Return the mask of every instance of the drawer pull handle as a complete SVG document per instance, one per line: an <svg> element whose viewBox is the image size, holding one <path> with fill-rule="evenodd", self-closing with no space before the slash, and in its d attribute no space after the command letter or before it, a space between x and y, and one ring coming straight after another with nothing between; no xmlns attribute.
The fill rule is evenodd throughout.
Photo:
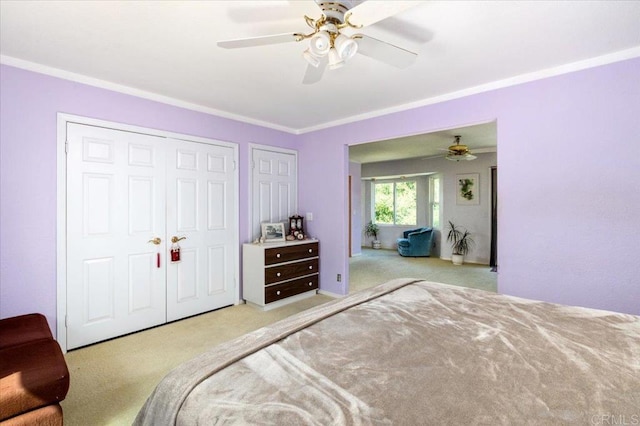
<svg viewBox="0 0 640 426"><path fill-rule="evenodd" d="M309 282L308 285L311 286L313 285L312 282Z"/></svg>
<svg viewBox="0 0 640 426"><path fill-rule="evenodd" d="M281 275L282 274L278 272L277 275L277 277L280 277Z"/></svg>
<svg viewBox="0 0 640 426"><path fill-rule="evenodd" d="M277 291L276 294L276 295L280 295L281 293L281 291Z"/></svg>
<svg viewBox="0 0 640 426"><path fill-rule="evenodd" d="M312 249L309 249L308 252L311 253L312 253Z"/></svg>
<svg viewBox="0 0 640 426"><path fill-rule="evenodd" d="M276 255L277 258L280 258L281 256L280 252L279 254L278 252Z"/></svg>
<svg viewBox="0 0 640 426"><path fill-rule="evenodd" d="M313 270L313 266L309 266L310 271L312 268Z"/></svg>

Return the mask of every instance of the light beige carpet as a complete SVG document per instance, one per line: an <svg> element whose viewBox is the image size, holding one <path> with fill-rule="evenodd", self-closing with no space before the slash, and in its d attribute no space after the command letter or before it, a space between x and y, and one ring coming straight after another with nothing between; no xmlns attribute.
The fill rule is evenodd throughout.
<svg viewBox="0 0 640 426"><path fill-rule="evenodd" d="M401 277L422 279L430 281L475 288L495 292L497 284L497 274L491 271L488 265L466 264L454 266L451 261L428 257L402 257L394 250L362 248L362 255L351 257L350 262L350 292L386 282L392 279Z"/></svg>
<svg viewBox="0 0 640 426"><path fill-rule="evenodd" d="M70 389L66 398L62 403L64 422L66 426L130 425L146 399L164 375L176 366L218 344L269 324L298 312L331 300L329 296L317 295L312 298L297 302L271 311L263 312L249 305L239 305L226 308L69 352L65 356L70 373Z"/></svg>
<svg viewBox="0 0 640 426"><path fill-rule="evenodd" d="M69 352L65 357L70 371L71 383L69 393L62 403L65 425L130 425L147 397L166 373L181 363L218 344L259 328L296 313L331 300L328 296L318 295L271 311L263 312L249 305L239 305L212 312ZM496 274L489 271L488 266L470 265L455 267L448 261L426 258L401 258L395 251L363 249L363 256L353 257L350 262L350 286L352 291L376 285L394 278L409 277L486 289L495 291Z"/></svg>

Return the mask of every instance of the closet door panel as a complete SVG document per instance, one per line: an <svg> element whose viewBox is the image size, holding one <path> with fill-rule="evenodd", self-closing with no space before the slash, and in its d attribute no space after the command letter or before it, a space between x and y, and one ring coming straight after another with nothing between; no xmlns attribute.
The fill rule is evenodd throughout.
<svg viewBox="0 0 640 426"><path fill-rule="evenodd" d="M67 123L68 153L67 160L67 348L71 349L157 325L165 322L166 286L164 262L158 263L158 255L163 256L165 251L165 158L162 138L100 127ZM149 241L160 237L160 245Z"/></svg>

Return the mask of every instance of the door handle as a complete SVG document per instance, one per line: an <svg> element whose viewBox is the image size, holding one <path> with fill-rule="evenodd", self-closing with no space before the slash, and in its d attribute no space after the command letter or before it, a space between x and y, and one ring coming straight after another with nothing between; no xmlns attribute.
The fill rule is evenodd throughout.
<svg viewBox="0 0 640 426"><path fill-rule="evenodd" d="M172 236L171 241L173 244L177 243L181 240L187 239L187 237L182 237Z"/></svg>
<svg viewBox="0 0 640 426"><path fill-rule="evenodd" d="M156 245L160 245L162 240L160 239L162 238L157 237L153 239L148 241L150 243L152 243Z"/></svg>

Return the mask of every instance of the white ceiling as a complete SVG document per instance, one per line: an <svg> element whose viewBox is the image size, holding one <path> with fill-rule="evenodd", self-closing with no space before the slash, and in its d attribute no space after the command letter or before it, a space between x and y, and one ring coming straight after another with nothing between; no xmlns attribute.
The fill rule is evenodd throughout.
<svg viewBox="0 0 640 426"><path fill-rule="evenodd" d="M305 42L228 50L217 47L216 41L289 32L309 32L302 15L320 16L313 0L281 1L26 1L0 0L0 52L3 63L48 73L294 133L309 131L548 75L640 55L640 1L425 1L398 15L365 28L360 32L419 53L416 63L405 69L398 69L359 54L339 70L327 70L322 81L311 86L301 83L307 64L301 56Z"/></svg>
<svg viewBox="0 0 640 426"><path fill-rule="evenodd" d="M444 130L427 134L414 135L405 137L349 146L349 160L360 164L386 161L403 160L413 158L419 158L442 157L446 155L448 147L454 144L456 135L461 136L460 143L466 145L473 154L496 152L497 146L497 127L495 121L461 128Z"/></svg>

